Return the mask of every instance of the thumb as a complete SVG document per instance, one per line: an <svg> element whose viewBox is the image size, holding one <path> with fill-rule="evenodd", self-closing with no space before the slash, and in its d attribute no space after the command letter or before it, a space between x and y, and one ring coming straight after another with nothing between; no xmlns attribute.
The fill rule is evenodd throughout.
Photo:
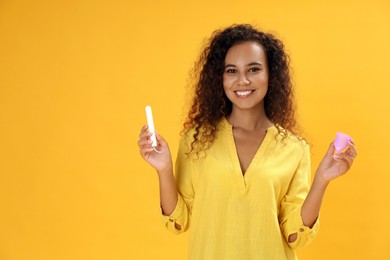
<svg viewBox="0 0 390 260"><path fill-rule="evenodd" d="M167 143L164 138L155 131L155 133L157 141L160 145L164 145L164 147Z"/></svg>
<svg viewBox="0 0 390 260"><path fill-rule="evenodd" d="M335 152L334 140L330 145L327 152L327 155L332 156L333 156L333 155Z"/></svg>

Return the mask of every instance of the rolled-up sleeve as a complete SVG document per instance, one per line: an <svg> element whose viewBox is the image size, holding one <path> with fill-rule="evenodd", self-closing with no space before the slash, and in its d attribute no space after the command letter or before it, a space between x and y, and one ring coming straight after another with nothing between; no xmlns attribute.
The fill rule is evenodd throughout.
<svg viewBox="0 0 390 260"><path fill-rule="evenodd" d="M282 232L285 239L290 247L295 249L303 247L309 244L314 239L318 232L319 226L319 217L311 228L304 225L301 214L302 206L310 188L311 171L310 158L310 149L308 144L304 144L304 151L298 166L290 183L289 188L281 204L279 219ZM293 242L288 242L289 236L295 233L297 234L297 239Z"/></svg>
<svg viewBox="0 0 390 260"><path fill-rule="evenodd" d="M178 153L175 166L175 180L178 192L178 200L175 208L173 212L168 216L161 214L161 218L166 228L171 232L175 234L179 234L184 232L188 230L190 223L192 207L194 196L194 191L192 177L192 170L191 159L186 156L186 152L188 148L187 144L189 139L187 135L183 134L180 140L179 146Z"/></svg>

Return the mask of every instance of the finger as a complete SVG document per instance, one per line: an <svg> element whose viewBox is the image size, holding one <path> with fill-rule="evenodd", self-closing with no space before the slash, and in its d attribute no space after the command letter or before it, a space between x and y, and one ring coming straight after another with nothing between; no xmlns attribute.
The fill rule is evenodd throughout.
<svg viewBox="0 0 390 260"><path fill-rule="evenodd" d="M143 158L146 159L148 158L149 154L153 152L153 148L142 148L141 150L140 148L140 153Z"/></svg>
<svg viewBox="0 0 390 260"><path fill-rule="evenodd" d="M351 158L355 158L357 155L357 154L356 150L349 148L345 151L345 155L346 153L347 155L353 157Z"/></svg>
<svg viewBox="0 0 390 260"><path fill-rule="evenodd" d="M142 132L146 130L148 126L147 125L143 125L145 126L142 126L141 131Z"/></svg>
<svg viewBox="0 0 390 260"><path fill-rule="evenodd" d="M138 145L141 147L146 146L151 146L152 142L152 140L148 139L141 139L138 141Z"/></svg>
<svg viewBox="0 0 390 260"><path fill-rule="evenodd" d="M147 129L147 125L145 125L141 128L139 136L140 137L145 133Z"/></svg>
<svg viewBox="0 0 390 260"><path fill-rule="evenodd" d="M139 137L140 136L144 134L147 133L148 126L146 125L144 125L141 130L140 133Z"/></svg>
<svg viewBox="0 0 390 260"><path fill-rule="evenodd" d="M356 157L358 153L356 147L354 143L350 142L348 146L348 148L346 152L347 153L352 156L355 157Z"/></svg>
<svg viewBox="0 0 390 260"><path fill-rule="evenodd" d="M353 157L346 154L345 154L342 156L343 160L344 160L348 162L349 167L351 167L353 163L354 159Z"/></svg>
<svg viewBox="0 0 390 260"><path fill-rule="evenodd" d="M348 161L336 155L335 154L334 159L339 163L340 163L341 170L341 174L343 174L347 172L350 168L351 167L348 162Z"/></svg>
<svg viewBox="0 0 390 260"><path fill-rule="evenodd" d="M343 163L344 164L345 164L347 172L351 167L353 162L353 157L349 156L345 154L340 154L342 155L335 155L334 158L338 161Z"/></svg>
<svg viewBox="0 0 390 260"><path fill-rule="evenodd" d="M144 125L141 129L141 130L140 134L147 133L151 131L148 131L148 125Z"/></svg>
<svg viewBox="0 0 390 260"><path fill-rule="evenodd" d="M334 142L331 142L328 149L327 154L328 155L333 155L335 151L335 149Z"/></svg>
<svg viewBox="0 0 390 260"><path fill-rule="evenodd" d="M149 139L152 135L152 133L147 130L143 132L141 132L140 136L139 134L140 139Z"/></svg>
<svg viewBox="0 0 390 260"><path fill-rule="evenodd" d="M159 144L160 145L164 145L164 147L167 143L163 137L156 132L155 132L157 141Z"/></svg>

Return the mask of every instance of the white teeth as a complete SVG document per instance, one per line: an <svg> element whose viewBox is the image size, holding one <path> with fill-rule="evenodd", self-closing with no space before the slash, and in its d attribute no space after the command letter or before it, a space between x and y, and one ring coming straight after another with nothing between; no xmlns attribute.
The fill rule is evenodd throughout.
<svg viewBox="0 0 390 260"><path fill-rule="evenodd" d="M241 96L245 96L250 94L252 91L248 90L250 91L239 91L235 92L237 93L237 95Z"/></svg>

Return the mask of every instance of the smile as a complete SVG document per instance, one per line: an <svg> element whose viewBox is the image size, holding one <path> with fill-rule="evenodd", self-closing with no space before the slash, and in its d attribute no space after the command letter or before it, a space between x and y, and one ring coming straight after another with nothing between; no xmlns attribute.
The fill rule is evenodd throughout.
<svg viewBox="0 0 390 260"><path fill-rule="evenodd" d="M246 97L253 93L255 90L244 90L246 91L242 90L244 91L235 91L236 95L240 97Z"/></svg>

